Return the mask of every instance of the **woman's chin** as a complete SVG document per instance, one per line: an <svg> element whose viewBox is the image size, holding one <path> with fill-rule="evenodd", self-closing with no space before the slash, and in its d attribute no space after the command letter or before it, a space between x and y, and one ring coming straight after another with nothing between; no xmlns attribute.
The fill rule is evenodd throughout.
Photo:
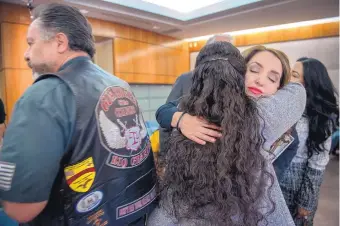
<svg viewBox="0 0 340 226"><path fill-rule="evenodd" d="M256 99L261 97L263 95L259 94L255 94L249 91L245 93L248 95L247 96L251 97Z"/></svg>

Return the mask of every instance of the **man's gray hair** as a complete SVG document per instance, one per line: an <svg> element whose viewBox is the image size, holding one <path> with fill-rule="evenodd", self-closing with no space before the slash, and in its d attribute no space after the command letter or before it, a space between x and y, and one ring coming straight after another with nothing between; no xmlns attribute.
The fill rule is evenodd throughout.
<svg viewBox="0 0 340 226"><path fill-rule="evenodd" d="M94 39L92 33L92 28L90 24L86 18L77 8L70 6L62 4L56 3L49 3L40 5L35 8L32 13L33 20L37 20L38 25L41 30L43 39L48 40L52 37L59 32L63 33L67 36L69 43L69 49L76 51L83 51L87 53L92 58L95 53L95 48Z"/></svg>
<svg viewBox="0 0 340 226"><path fill-rule="evenodd" d="M206 41L206 45L208 45L213 43L217 41L223 41L227 42L232 43L233 39L231 35L227 34L218 34L216 35L215 35L209 38L207 42Z"/></svg>

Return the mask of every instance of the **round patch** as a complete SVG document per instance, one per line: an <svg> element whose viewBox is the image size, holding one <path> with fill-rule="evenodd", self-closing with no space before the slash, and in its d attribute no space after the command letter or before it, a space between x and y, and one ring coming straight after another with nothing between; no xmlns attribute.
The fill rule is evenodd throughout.
<svg viewBox="0 0 340 226"><path fill-rule="evenodd" d="M151 147L147 134L147 130L142 115L138 106L137 101L132 92L119 86L113 86L105 89L100 97L99 101L96 108L96 115L101 145L110 152L106 164L115 168L131 168L140 165L149 156Z"/></svg>
<svg viewBox="0 0 340 226"><path fill-rule="evenodd" d="M76 208L77 212L81 213L85 213L90 211L97 207L101 202L103 198L103 193L100 191L95 191L88 194L78 201Z"/></svg>

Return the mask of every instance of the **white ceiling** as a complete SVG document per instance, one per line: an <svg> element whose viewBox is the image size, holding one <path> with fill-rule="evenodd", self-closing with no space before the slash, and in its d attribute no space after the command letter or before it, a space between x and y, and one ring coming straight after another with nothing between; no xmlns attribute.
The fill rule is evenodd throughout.
<svg viewBox="0 0 340 226"><path fill-rule="evenodd" d="M162 7L157 12L157 7L153 7L153 10L147 9L143 10L141 5L131 4L138 2L145 4L145 2L138 0L56 0L34 0L33 5L49 2L63 2L88 11L87 16L120 23L133 26L182 39L183 38L190 38L218 33L235 31L296 22L314 20L339 16L339 0L263 0L259 1L243 0L227 0L190 12L192 16L178 17L163 12L171 12L176 13L176 11ZM12 3L21 4L25 4L23 0L0 0ZM228 7L222 8L222 3L228 5L222 2L229 2ZM216 5L221 6L216 12ZM131 7L126 7L129 3Z"/></svg>
<svg viewBox="0 0 340 226"><path fill-rule="evenodd" d="M158 15L160 15L182 21L187 21L198 18L215 13L231 9L252 3L261 1L263 0L183 0L143 0L104 0L102 1L111 3L152 13ZM80 1L69 0L69 2L78 2Z"/></svg>

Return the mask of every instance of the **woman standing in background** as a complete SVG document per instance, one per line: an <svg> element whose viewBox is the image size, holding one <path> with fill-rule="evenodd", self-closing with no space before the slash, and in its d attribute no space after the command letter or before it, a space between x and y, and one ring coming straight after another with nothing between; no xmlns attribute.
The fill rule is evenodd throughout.
<svg viewBox="0 0 340 226"><path fill-rule="evenodd" d="M297 152L288 169L286 170L280 183L281 188L288 206L297 226L313 225L313 219L317 208L320 186L323 180L323 176L326 166L329 161L329 154L331 143L331 135L336 129L339 114L336 96L336 91L333 85L325 67L320 61L312 58L301 58L295 64L292 71L292 80L304 84L307 92L307 101L305 113L296 126L297 131L300 143L298 147Z"/></svg>

